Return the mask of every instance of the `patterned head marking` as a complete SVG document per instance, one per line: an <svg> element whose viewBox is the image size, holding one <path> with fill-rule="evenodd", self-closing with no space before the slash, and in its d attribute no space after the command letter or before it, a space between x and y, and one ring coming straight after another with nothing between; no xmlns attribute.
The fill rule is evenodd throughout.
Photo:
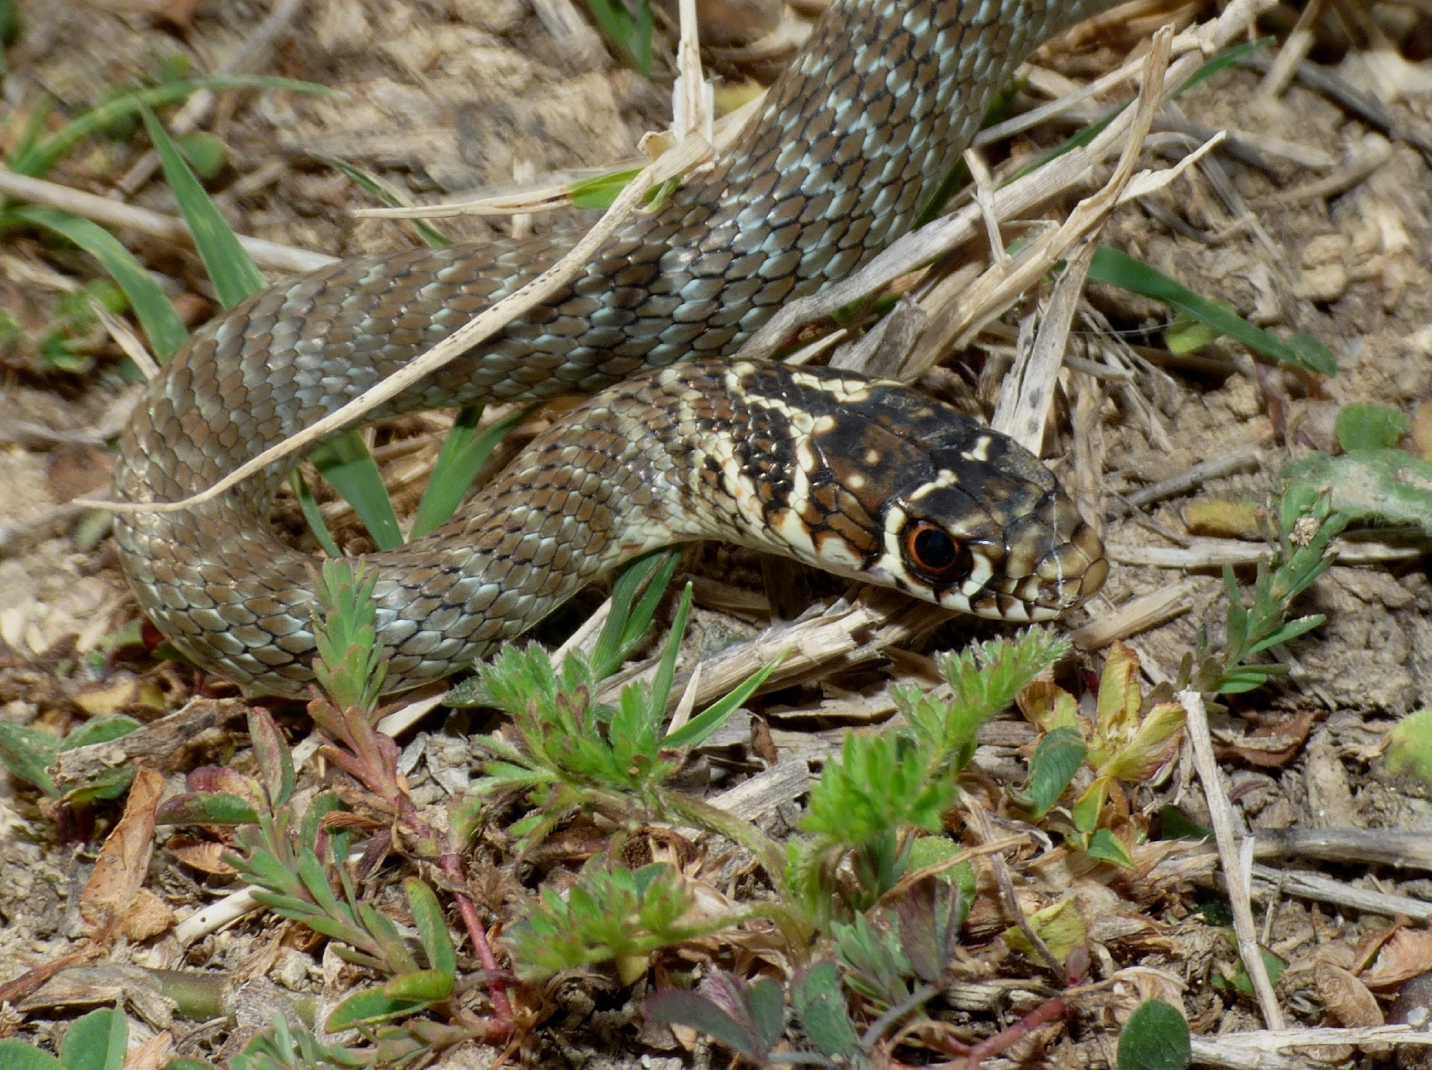
<svg viewBox="0 0 1432 1070"><path fill-rule="evenodd" d="M737 373L752 409L752 424L786 428L781 467L773 465L768 444L760 459L738 447L735 460L754 490L765 543L830 571L897 588L948 608L984 617L1022 622L1052 618L1098 591L1107 573L1102 544L1042 464L1011 440L908 387L824 370L775 373L751 364ZM772 434L758 433L750 438L769 444Z"/></svg>

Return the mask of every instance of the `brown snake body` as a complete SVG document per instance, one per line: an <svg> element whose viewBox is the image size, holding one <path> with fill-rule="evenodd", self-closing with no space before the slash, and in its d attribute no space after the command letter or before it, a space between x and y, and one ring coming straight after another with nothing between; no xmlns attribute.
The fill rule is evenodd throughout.
<svg viewBox="0 0 1432 1070"><path fill-rule="evenodd" d="M395 691L452 673L528 627L597 574L641 551L670 542L712 537L769 549L981 615L1023 620L1047 617L1096 591L1106 571L1100 544L1040 464L1016 445L905 388L833 373L701 360L730 354L782 304L852 271L907 227L975 131L991 96L1035 46L1114 0L836 0L731 153L711 172L691 178L659 213L632 218L559 295L370 416L491 399L532 399L609 389L535 443L513 468L435 536L364 559L378 570L379 638L391 660L387 686ZM208 486L242 462L343 405L525 282L561 254L554 240L541 238L351 259L271 288L205 326L153 383L123 436L115 495L130 502L176 501ZM264 515L283 470L276 467L230 494L183 512L121 514L116 525L122 563L144 611L195 661L260 693L301 694L312 679L314 563L269 532Z"/></svg>

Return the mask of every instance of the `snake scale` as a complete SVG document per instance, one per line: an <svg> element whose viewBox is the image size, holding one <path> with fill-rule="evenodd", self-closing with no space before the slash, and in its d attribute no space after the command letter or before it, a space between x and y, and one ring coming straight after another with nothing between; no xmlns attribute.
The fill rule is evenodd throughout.
<svg viewBox="0 0 1432 1070"><path fill-rule="evenodd" d="M980 615L1019 621L1048 618L1097 591L1107 570L1100 542L1040 463L1015 444L908 388L840 373L725 360L784 303L848 274L906 229L973 135L990 100L1034 47L1114 0L835 0L736 145L712 171L689 178L659 211L629 219L562 292L371 416L490 400L533 400L574 393L597 395L546 433L439 533L363 560L377 572L379 638L390 660L387 688L398 691L450 674L522 632L598 574L657 545L712 537L772 551ZM129 502L175 501L202 489L257 453L336 409L526 282L563 252L557 237L349 259L272 287L204 326L153 382L123 435L114 493ZM267 526L268 503L285 472L277 465L227 495L183 512L121 514L116 530L122 564L144 612L192 660L256 693L303 695L312 680L316 570L311 557L284 544Z"/></svg>

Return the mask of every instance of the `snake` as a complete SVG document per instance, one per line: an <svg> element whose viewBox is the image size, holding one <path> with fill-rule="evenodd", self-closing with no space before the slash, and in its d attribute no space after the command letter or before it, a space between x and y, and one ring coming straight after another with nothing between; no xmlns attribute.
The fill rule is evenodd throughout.
<svg viewBox="0 0 1432 1070"><path fill-rule="evenodd" d="M589 399L540 435L442 529L397 549L360 555L359 565L375 580L376 640L388 662L385 691L397 692L451 675L513 640L598 576L655 547L711 538L772 552L977 616L1020 622L1050 619L1098 591L1108 570L1101 541L1045 467L1018 444L909 386L833 371L740 360L735 351L783 305L847 275L912 226L975 133L993 97L1037 46L1115 0L834 0L735 143L708 171L688 176L657 210L631 215L555 295L365 418L486 402L534 402L576 393ZM274 285L205 324L149 384L120 439L114 497L137 504L181 501L380 382L558 259L570 238L560 233L350 258ZM317 558L280 540L267 516L288 466L275 464L221 496L184 510L120 512L114 525L120 563L141 608L180 653L252 694L305 697L314 682L319 576Z"/></svg>

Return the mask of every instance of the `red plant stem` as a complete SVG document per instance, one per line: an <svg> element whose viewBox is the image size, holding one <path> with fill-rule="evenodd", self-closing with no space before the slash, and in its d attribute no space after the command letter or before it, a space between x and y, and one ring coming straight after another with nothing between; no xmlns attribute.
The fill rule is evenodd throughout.
<svg viewBox="0 0 1432 1070"><path fill-rule="evenodd" d="M964 1070L979 1070L983 1059L1003 1052L1036 1029L1061 1019L1068 1013L1068 1007L1062 997L1054 997L1046 1001L1024 1016L1020 1021L970 1048L964 1060Z"/></svg>
<svg viewBox="0 0 1432 1070"><path fill-rule="evenodd" d="M507 993L507 983L503 976L471 898L462 892L454 892L455 898L469 936L483 969L491 975L491 998L498 1027L503 1036L510 1035L514 1027L512 1008ZM455 853L445 852L440 857L441 869L457 888L465 886L465 876L460 859Z"/></svg>

